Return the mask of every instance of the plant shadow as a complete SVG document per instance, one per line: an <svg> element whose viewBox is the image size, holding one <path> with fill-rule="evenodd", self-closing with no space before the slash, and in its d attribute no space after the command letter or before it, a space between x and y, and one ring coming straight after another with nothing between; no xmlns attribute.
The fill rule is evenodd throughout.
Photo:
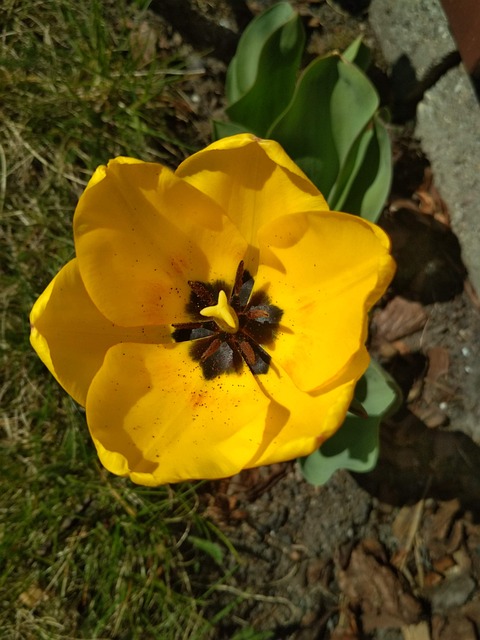
<svg viewBox="0 0 480 640"><path fill-rule="evenodd" d="M428 428L424 423L406 408L402 408L397 414L383 423L380 432L380 454L377 468L368 474L354 474L357 483L370 494L383 502L396 506L415 503L422 499L429 498L440 500L458 499L464 509L471 510L476 520L480 521L480 447L467 435L458 431L448 431Z"/></svg>

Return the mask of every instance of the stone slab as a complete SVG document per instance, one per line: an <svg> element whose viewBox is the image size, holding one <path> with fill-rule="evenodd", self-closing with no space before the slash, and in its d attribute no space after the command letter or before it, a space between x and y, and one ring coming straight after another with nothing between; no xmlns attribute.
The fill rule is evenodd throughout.
<svg viewBox="0 0 480 640"><path fill-rule="evenodd" d="M457 47L450 33L444 12L438 0L372 0L369 10L369 21L376 34L387 62L393 66L404 54L408 57L417 74L417 79L421 79L431 67L438 63Z"/></svg>
<svg viewBox="0 0 480 640"><path fill-rule="evenodd" d="M460 240L463 259L469 271L470 278L477 291L480 292L480 109L470 81L462 68L454 68L443 77L425 95L417 110L416 134L420 139L424 150L431 162L437 188L448 205L453 229Z"/></svg>
<svg viewBox="0 0 480 640"><path fill-rule="evenodd" d="M452 226L461 243L463 258L476 291L480 293L480 106L469 77L461 64L447 73L425 94L417 109L416 135L420 138L424 150L432 164L436 185L449 208ZM408 60L418 80L422 79L429 70L457 48L450 33L448 23L439 0L372 0L369 12L369 18L388 63L394 68L401 59Z"/></svg>

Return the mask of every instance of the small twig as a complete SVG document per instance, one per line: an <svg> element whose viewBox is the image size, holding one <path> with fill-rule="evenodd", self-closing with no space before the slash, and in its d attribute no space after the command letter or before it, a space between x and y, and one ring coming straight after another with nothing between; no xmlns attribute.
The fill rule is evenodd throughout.
<svg viewBox="0 0 480 640"><path fill-rule="evenodd" d="M188 537L190 533L191 527L191 525L188 521L183 532L178 541L174 544L175 549L179 549Z"/></svg>
<svg viewBox="0 0 480 640"><path fill-rule="evenodd" d="M416 505L412 521L408 533L407 539L403 551L403 556L399 566L400 571L406 574L406 564L409 553L413 546L414 549L414 555L416 563L417 573L420 579L422 587L423 581L423 569L419 566L420 559L418 553L418 534L420 525L424 511L426 497L430 488L432 480L432 476L430 475L427 480L421 500Z"/></svg>
<svg viewBox="0 0 480 640"><path fill-rule="evenodd" d="M284 605L289 608L293 616L298 616L300 612L299 608L294 605L290 600L281 596L269 596L261 594L253 594L243 591L232 586L219 584L214 586L214 590L228 592L241 597L247 600L253 600L259 602L266 602Z"/></svg>
<svg viewBox="0 0 480 640"><path fill-rule="evenodd" d="M112 496L122 507L131 518L136 518L137 514L136 510L132 507L124 500L116 489L110 485L110 484L104 477L105 483L108 489Z"/></svg>
<svg viewBox="0 0 480 640"><path fill-rule="evenodd" d="M415 545L414 552L415 564L417 571L418 580L417 581L420 587L423 588L424 586L425 573L424 572L422 560L420 552L419 539L419 535L418 530L415 537Z"/></svg>
<svg viewBox="0 0 480 640"><path fill-rule="evenodd" d="M6 158L3 147L0 143L0 215L2 217L5 200L6 195L7 177L7 171Z"/></svg>
<svg viewBox="0 0 480 640"><path fill-rule="evenodd" d="M283 576L277 579L270 581L269 585L275 587L280 585L285 582L290 580L297 573L298 569L298 565L294 564L288 572Z"/></svg>
<svg viewBox="0 0 480 640"><path fill-rule="evenodd" d="M348 18L349 16L348 12L345 11L340 8L336 3L331 0L326 0L326 4L336 13L341 16L345 18Z"/></svg>

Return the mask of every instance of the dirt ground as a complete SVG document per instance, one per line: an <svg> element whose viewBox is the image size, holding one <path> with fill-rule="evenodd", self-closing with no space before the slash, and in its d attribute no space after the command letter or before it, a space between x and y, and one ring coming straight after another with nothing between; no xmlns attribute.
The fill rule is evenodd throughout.
<svg viewBox="0 0 480 640"><path fill-rule="evenodd" d="M462 423L466 408L477 407L478 380L472 379L470 363L480 357L480 307L461 260L461 247L449 227L448 208L439 196L428 161L412 134L411 121L395 115L391 131L394 147L395 176L391 197L380 222L391 236L399 270L390 291L372 315L371 351L397 380L406 398L400 410L382 426L380 462L374 472L360 476L339 471L325 486L316 488L304 482L294 462L246 472L230 480L210 484L203 496L210 518L225 531L239 553L239 567L228 583L220 584L218 607L244 597L234 616L224 618L217 637L227 639L244 626L272 632L272 639L313 640L472 640L480 638L480 478L479 425ZM161 1L151 4L160 17L152 21L157 47L185 52L192 75L179 85L177 99L170 104L172 132L195 148L210 143L210 119L222 116L226 62L234 49L239 30L250 17L242 0L179 2ZM297 1L293 2L303 17L309 34L308 57L345 46L361 32L375 53L372 77L388 107L390 94L389 77L366 19L366 2ZM271 2L250 2L247 8L254 14ZM187 24L201 16L202 28L191 33ZM397 113L415 113L412 104Z"/></svg>

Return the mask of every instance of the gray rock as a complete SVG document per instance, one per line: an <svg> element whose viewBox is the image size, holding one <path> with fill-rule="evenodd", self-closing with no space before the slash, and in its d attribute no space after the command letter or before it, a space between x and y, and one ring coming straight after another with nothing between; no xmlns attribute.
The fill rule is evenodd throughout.
<svg viewBox="0 0 480 640"><path fill-rule="evenodd" d="M424 96L417 109L417 124L415 133L420 139L433 168L436 185L449 208L453 230L461 241L463 258L469 272L471 281L476 290L480 292L480 110L472 84L462 65L446 73ZM438 0L372 0L369 17L386 59L397 76L400 92L414 82L423 79L430 69L441 62L450 53L456 49L456 45L450 33L447 20ZM412 77L406 79L408 72Z"/></svg>
<svg viewBox="0 0 480 640"><path fill-rule="evenodd" d="M403 56L407 56L416 72L419 80L433 66L442 60L447 54L457 48L450 33L446 19L438 0L372 0L369 11L369 20L381 44L386 61L393 65Z"/></svg>
<svg viewBox="0 0 480 640"><path fill-rule="evenodd" d="M449 577L442 583L438 586L429 590L429 596L431 601L433 612L444 613L451 609L459 607L465 604L475 589L476 585L475 582L470 575L464 573L459 575Z"/></svg>
<svg viewBox="0 0 480 640"><path fill-rule="evenodd" d="M416 132L422 142L422 146L431 162L437 187L448 205L454 230L461 242L463 258L477 292L480 292L480 109L470 81L462 67L450 71L437 82L425 95L417 110L417 123Z"/></svg>
<svg viewBox="0 0 480 640"><path fill-rule="evenodd" d="M470 281L480 294L480 107L469 77L460 64L444 74L426 91L417 107L415 133L431 163L436 186L447 204L451 218L451 225L460 242L463 260L469 272ZM397 101L402 95L402 90L411 88L411 84L423 79L430 69L439 63L456 48L439 0L371 0L369 19L392 72L392 79L397 81ZM450 304L451 325L445 334L424 336L425 340L433 346L441 345L448 348L450 355L448 383L456 391L442 403L442 407L448 415L451 429L462 431L480 445L480 327L478 313L464 295ZM458 307L460 312L456 316L452 311ZM444 313L440 304L437 312ZM432 317L438 309L433 306Z"/></svg>

